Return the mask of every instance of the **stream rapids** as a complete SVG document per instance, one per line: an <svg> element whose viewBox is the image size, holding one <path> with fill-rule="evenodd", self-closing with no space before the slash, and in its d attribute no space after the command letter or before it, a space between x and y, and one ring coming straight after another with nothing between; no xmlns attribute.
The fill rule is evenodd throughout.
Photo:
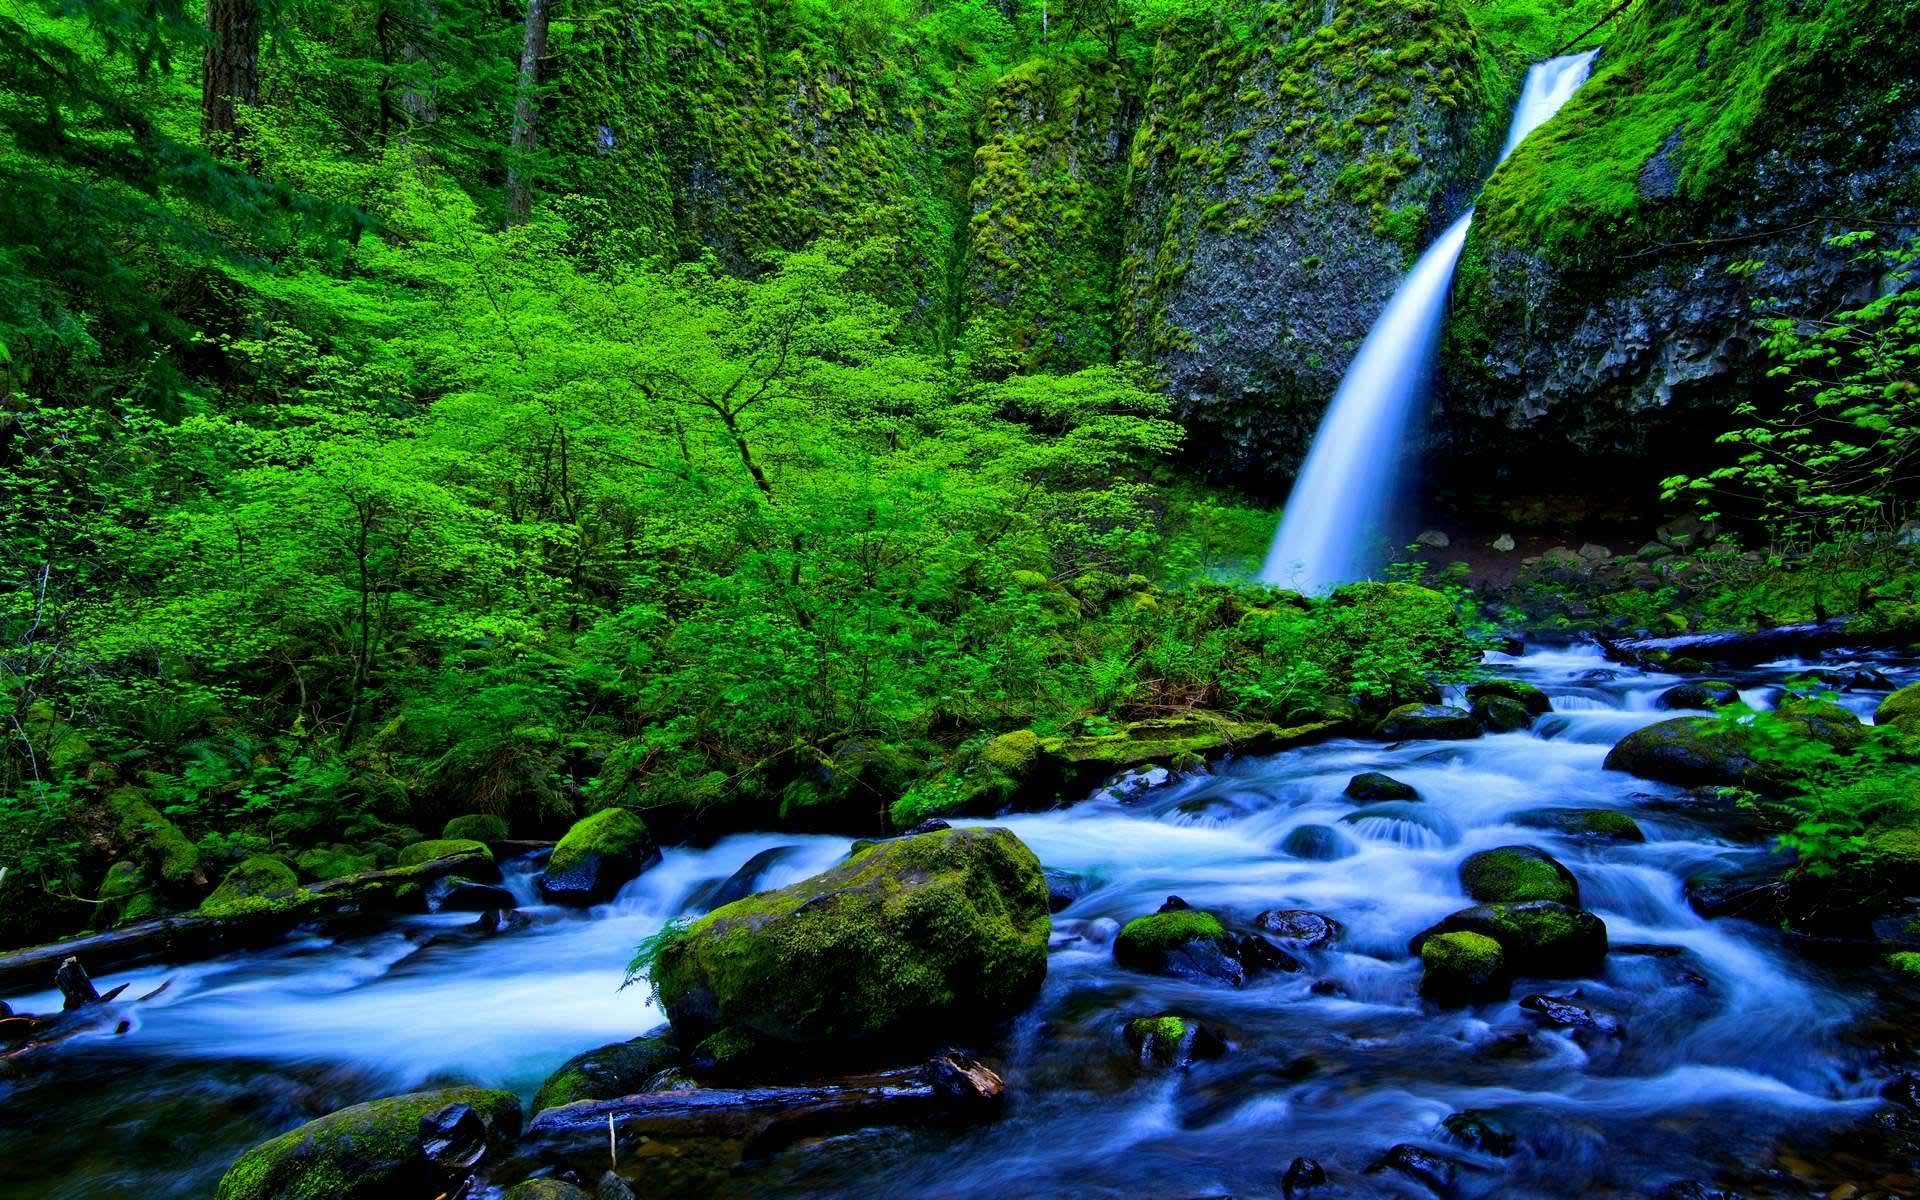
<svg viewBox="0 0 1920 1200"><path fill-rule="evenodd" d="M1010 1104L996 1123L967 1130L876 1129L799 1145L729 1174L721 1195L978 1197L1280 1196L1282 1172L1296 1155L1324 1163L1339 1196L1432 1196L1431 1189L1396 1171L1366 1171L1389 1147L1409 1143L1442 1152L1457 1165L1456 1195L1515 1197L1638 1195L1770 1157L1785 1141L1830 1138L1867 1118L1890 1072L1861 1030L1877 1016L1871 991L1796 952L1777 930L1695 914L1682 891L1688 877L1747 866L1772 852L1690 815L1683 791L1602 769L1607 749L1633 729L1669 716L1654 698L1679 679L1621 667L1582 645L1490 659L1495 670L1540 685L1555 704L1530 730L1464 742L1337 742L1229 763L1148 789L1105 790L1066 810L997 818L1083 892L1056 916L1045 992L998 1047L982 1047L1007 1078ZM528 922L502 935L480 934L471 914L418 916L353 939L295 938L270 951L108 975L136 995L172 979L166 993L129 1009L129 1025L55 1047L20 1079L0 1083L0 1197L205 1198L233 1157L258 1141L343 1105L436 1083L475 1082L530 1094L569 1055L637 1035L663 1020L642 986L620 987L634 945L754 860L755 888L778 887L821 871L848 853L846 838L743 834L702 849L674 848L608 904L583 914L538 904L527 863L507 865ZM1466 904L1455 869L1472 852L1511 843L1542 846L1577 875L1586 907L1605 919L1613 949L1600 979L1518 982L1508 1002L1445 1012L1421 1001L1409 937ZM1169 895L1241 917L1283 907L1332 916L1345 934L1297 973L1261 975L1242 990L1130 973L1114 966L1110 941L1125 920L1156 910ZM1184 1012L1224 1034L1231 1052L1180 1073L1141 1067L1120 1036L1130 1017ZM1619 808L1639 820L1646 843L1600 844L1516 824L1530 809ZM1417 787L1425 803L1351 823L1347 779L1380 770ZM1543 991L1612 1015L1619 1032L1601 1035L1541 1027L1517 1003ZM1485 1113L1515 1138L1500 1156L1450 1141L1440 1122L1465 1109ZM1299 861L1276 848L1305 823L1340 828L1354 853L1335 862ZM1769 707L1800 663L1778 662L1734 676L1750 704ZM22 1012L57 1009L54 993L7 997ZM1920 677L1909 663L1872 661L1901 684ZM1878 693L1840 697L1866 719Z"/></svg>

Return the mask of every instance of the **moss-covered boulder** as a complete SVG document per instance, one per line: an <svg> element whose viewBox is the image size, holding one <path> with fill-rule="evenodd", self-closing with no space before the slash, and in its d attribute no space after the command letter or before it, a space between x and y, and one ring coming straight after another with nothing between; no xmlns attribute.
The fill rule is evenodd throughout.
<svg viewBox="0 0 1920 1200"><path fill-rule="evenodd" d="M548 901L581 906L600 903L612 898L624 884L660 860L661 852L642 819L623 809L611 808L593 814L576 823L555 847L538 887Z"/></svg>
<svg viewBox="0 0 1920 1200"><path fill-rule="evenodd" d="M1647 836L1633 817L1617 810L1568 808L1529 809L1512 817L1514 824L1527 828L1548 830L1581 840L1624 842L1644 842Z"/></svg>
<svg viewBox="0 0 1920 1200"><path fill-rule="evenodd" d="M160 915L164 911L154 894L154 886L142 867L130 861L120 861L110 867L99 888L93 924L96 929L108 929L149 919Z"/></svg>
<svg viewBox="0 0 1920 1200"><path fill-rule="evenodd" d="M403 867L418 866L441 859L468 856L475 856L489 863L493 861L492 851L482 842L469 839L433 839L414 843L402 848L396 856L396 864Z"/></svg>
<svg viewBox="0 0 1920 1200"><path fill-rule="evenodd" d="M136 788L122 787L107 794L104 804L113 821L115 838L128 858L141 865L157 886L177 899L196 894L207 885L198 848Z"/></svg>
<svg viewBox="0 0 1920 1200"><path fill-rule="evenodd" d="M1445 705L1407 704L1393 709L1381 724L1380 733L1383 738L1393 741L1418 740L1464 740L1480 737L1482 728L1468 710Z"/></svg>
<svg viewBox="0 0 1920 1200"><path fill-rule="evenodd" d="M1579 906L1579 890L1574 875L1562 864L1535 847L1515 845L1474 853L1461 863L1459 875L1463 888L1471 898L1484 903L1515 902L1549 900L1575 907Z"/></svg>
<svg viewBox="0 0 1920 1200"><path fill-rule="evenodd" d="M1162 1014L1157 1016L1134 1018L1124 1028L1124 1040L1143 1066L1183 1069L1198 1060L1220 1057L1228 1048L1220 1035L1193 1018L1177 1014Z"/></svg>
<svg viewBox="0 0 1920 1200"><path fill-rule="evenodd" d="M1488 697L1473 702L1470 711L1473 718L1486 730L1493 733L1507 733L1528 730L1536 717L1524 705L1517 701L1501 697Z"/></svg>
<svg viewBox="0 0 1920 1200"><path fill-rule="evenodd" d="M1794 696L1781 701L1776 711L1777 717L1789 722L1810 739L1842 751L1856 749L1868 736L1867 728L1851 710L1831 701L1810 697Z"/></svg>
<svg viewBox="0 0 1920 1200"><path fill-rule="evenodd" d="M1343 792L1345 796L1358 802L1367 803L1386 801L1418 801L1421 797L1414 787L1381 772L1370 771L1357 774L1350 779Z"/></svg>
<svg viewBox="0 0 1920 1200"><path fill-rule="evenodd" d="M1516 975L1548 977L1587 975L1599 969L1607 951L1606 925L1596 916L1553 901L1535 901L1521 903L1480 905L1451 915L1414 938L1410 949L1416 954L1423 953L1425 943L1439 934L1467 932L1481 935L1500 943L1508 968Z"/></svg>
<svg viewBox="0 0 1920 1200"><path fill-rule="evenodd" d="M521 1125L520 1102L509 1092L460 1087L409 1094L360 1104L329 1114L251 1149L234 1162L218 1184L215 1200L431 1200L447 1182L428 1159L422 1147L422 1121L453 1104L468 1105L483 1122L489 1153L497 1153L517 1139Z"/></svg>
<svg viewBox="0 0 1920 1200"><path fill-rule="evenodd" d="M648 976L683 1045L705 1046L713 1061L875 1055L920 1047L1008 1017L1030 1003L1045 977L1050 926L1048 882L1032 852L1006 829L976 827L947 830L869 844L821 875L721 907L658 947Z"/></svg>
<svg viewBox="0 0 1920 1200"><path fill-rule="evenodd" d="M638 1038L593 1049L571 1058L544 1081L532 1100L531 1112L537 1113L546 1109L585 1100L605 1100L644 1092L653 1078L680 1065L684 1056L671 1027L664 1026Z"/></svg>
<svg viewBox="0 0 1920 1200"><path fill-rule="evenodd" d="M1678 717L1649 725L1628 735L1613 747L1605 759L1605 768L1680 786L1739 785L1748 782L1758 768L1750 753L1748 736L1740 728L1706 717Z"/></svg>
<svg viewBox="0 0 1920 1200"><path fill-rule="evenodd" d="M1498 941L1482 934L1463 930L1435 935L1426 939L1420 949L1422 967L1421 990L1423 995L1444 1004L1460 1004L1503 998L1510 988L1510 975L1502 946Z"/></svg>
<svg viewBox="0 0 1920 1200"><path fill-rule="evenodd" d="M1875 710L1874 720L1877 725L1892 726L1909 733L1920 733L1920 683L1896 691L1884 699Z"/></svg>
<svg viewBox="0 0 1920 1200"><path fill-rule="evenodd" d="M1482 681L1471 685L1466 690L1467 699L1472 703L1498 699L1516 703L1532 716L1544 715L1552 711L1551 701L1547 694L1535 685L1516 679L1501 678Z"/></svg>
<svg viewBox="0 0 1920 1200"><path fill-rule="evenodd" d="M504 818L493 814L476 813L457 816L449 820L443 828L442 839L492 843L506 840L509 835L509 826Z"/></svg>
<svg viewBox="0 0 1920 1200"><path fill-rule="evenodd" d="M208 916L230 916L261 910L276 900L299 891L299 879L294 869L284 859L269 855L257 855L245 859L229 870L219 886L202 904L200 911Z"/></svg>
<svg viewBox="0 0 1920 1200"><path fill-rule="evenodd" d="M347 847L346 846L315 847L299 853L293 862L300 875L309 880L321 881L344 878L377 870L378 863L374 855L357 852Z"/></svg>
<svg viewBox="0 0 1920 1200"><path fill-rule="evenodd" d="M1737 688L1724 681L1690 681L1668 688L1655 699L1658 708L1672 710L1709 710L1738 702L1740 698Z"/></svg>
<svg viewBox="0 0 1920 1200"><path fill-rule="evenodd" d="M1114 956L1118 965L1141 972L1243 985L1247 971L1237 956L1237 941L1215 914L1192 908L1176 908L1137 918L1125 924L1114 941Z"/></svg>

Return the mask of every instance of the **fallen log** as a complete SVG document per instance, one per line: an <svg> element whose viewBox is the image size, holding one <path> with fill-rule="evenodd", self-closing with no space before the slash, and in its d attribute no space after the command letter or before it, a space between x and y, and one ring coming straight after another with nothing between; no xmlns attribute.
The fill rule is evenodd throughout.
<svg viewBox="0 0 1920 1200"><path fill-rule="evenodd" d="M293 891L263 898L259 908L219 917L195 913L160 918L106 932L0 954L0 993L42 988L54 983L61 963L74 957L100 973L156 962L190 962L231 951L269 945L297 926L350 921L370 914L422 911L425 885L445 876L490 869L490 859L473 852L406 867L372 872L312 884Z"/></svg>
<svg viewBox="0 0 1920 1200"><path fill-rule="evenodd" d="M1690 658L1718 666L1752 666L1782 658L1809 657L1829 650L1867 648L1899 642L1890 635L1865 635L1849 632L1849 619L1840 617L1755 631L1730 631L1657 637L1599 640L1603 650L1613 660L1636 666L1657 667L1674 658Z"/></svg>
<svg viewBox="0 0 1920 1200"><path fill-rule="evenodd" d="M951 1053L913 1067L806 1085L735 1088L692 1088L639 1094L609 1101L582 1101L541 1111L529 1126L519 1151L547 1163L604 1163L609 1151L609 1125L618 1144L642 1140L708 1139L740 1144L743 1158L764 1154L801 1138L872 1126L984 1116L993 1110L1005 1089L998 1075L978 1061Z"/></svg>

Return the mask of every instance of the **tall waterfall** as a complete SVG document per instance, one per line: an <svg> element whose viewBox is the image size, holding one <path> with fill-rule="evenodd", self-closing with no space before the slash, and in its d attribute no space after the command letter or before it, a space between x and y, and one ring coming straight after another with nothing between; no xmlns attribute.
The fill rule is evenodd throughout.
<svg viewBox="0 0 1920 1200"><path fill-rule="evenodd" d="M1451 285L1473 215L1471 208L1447 229L1421 257L1363 343L1325 415L1288 501L1260 579L1314 593L1360 578L1377 559L1374 539L1380 536L1394 491L1407 429L1427 391ZM1530 70L1501 155L1502 161L1531 133L1561 108L1587 79L1597 50L1537 64Z"/></svg>

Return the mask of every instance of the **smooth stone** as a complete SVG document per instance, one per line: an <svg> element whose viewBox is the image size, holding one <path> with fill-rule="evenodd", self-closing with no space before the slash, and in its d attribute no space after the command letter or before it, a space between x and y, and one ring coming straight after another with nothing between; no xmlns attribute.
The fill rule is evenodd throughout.
<svg viewBox="0 0 1920 1200"><path fill-rule="evenodd" d="M1370 771L1357 774L1350 779L1343 792L1346 797L1361 802L1396 801L1413 801L1421 799L1418 791L1412 786L1383 773Z"/></svg>
<svg viewBox="0 0 1920 1200"><path fill-rule="evenodd" d="M1280 852L1294 858L1306 861L1331 862L1350 857L1359 851L1340 831L1325 825L1311 824L1297 827L1282 840L1279 847Z"/></svg>
<svg viewBox="0 0 1920 1200"><path fill-rule="evenodd" d="M1481 728L1468 710L1446 705L1430 704L1409 704L1393 709L1382 723L1380 735L1390 741L1429 740L1468 740L1481 736Z"/></svg>
<svg viewBox="0 0 1920 1200"><path fill-rule="evenodd" d="M1329 945L1339 938L1343 927L1333 919L1307 909L1268 910L1256 917L1254 924L1257 929L1282 941L1297 943L1304 948L1313 949Z"/></svg>

